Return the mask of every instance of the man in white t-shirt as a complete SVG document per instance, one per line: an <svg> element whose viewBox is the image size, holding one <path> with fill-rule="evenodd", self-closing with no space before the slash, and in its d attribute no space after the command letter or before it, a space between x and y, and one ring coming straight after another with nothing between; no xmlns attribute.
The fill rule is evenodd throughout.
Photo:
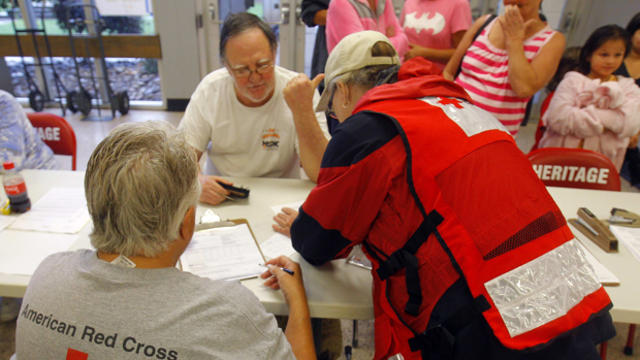
<svg viewBox="0 0 640 360"><path fill-rule="evenodd" d="M200 200L206 203L217 204L224 201L229 192L221 187L218 182L230 183L214 175L245 177L280 177L299 178L301 164L310 180L316 180L322 156L327 143L326 132L326 120L323 113L316 113L313 121L307 118L300 121L294 118L290 109L284 96L283 91L289 81L305 76L275 65L277 42L272 29L259 18L249 13L236 13L226 19L221 32L220 51L225 67L208 74L200 83L192 96L180 125L186 134L188 143L196 149L199 158L207 148L214 176L201 175L202 193ZM316 92L308 108L313 109L320 99Z"/></svg>

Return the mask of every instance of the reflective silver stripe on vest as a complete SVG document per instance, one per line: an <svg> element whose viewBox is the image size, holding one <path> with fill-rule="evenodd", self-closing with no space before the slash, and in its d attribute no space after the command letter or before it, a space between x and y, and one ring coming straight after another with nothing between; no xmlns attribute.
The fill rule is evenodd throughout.
<svg viewBox="0 0 640 360"><path fill-rule="evenodd" d="M593 269L587 261L581 245L574 239L541 256L486 283L485 287L496 306L508 330L511 337L517 336L547 323L564 315L587 296L598 290L601 286L596 277Z"/></svg>
<svg viewBox="0 0 640 360"><path fill-rule="evenodd" d="M384 12L385 6L385 0L378 0L377 7L376 12L377 10L377 15L373 13L372 9L368 5L361 2L357 0L349 0L349 3L353 6L357 13L360 18L366 18L373 19L377 22L377 18L381 16Z"/></svg>
<svg viewBox="0 0 640 360"><path fill-rule="evenodd" d="M493 115L488 112L461 99L446 97L425 97L420 100L437 107L441 108L449 118L461 128L468 137L490 130L500 130L509 133L506 129Z"/></svg>

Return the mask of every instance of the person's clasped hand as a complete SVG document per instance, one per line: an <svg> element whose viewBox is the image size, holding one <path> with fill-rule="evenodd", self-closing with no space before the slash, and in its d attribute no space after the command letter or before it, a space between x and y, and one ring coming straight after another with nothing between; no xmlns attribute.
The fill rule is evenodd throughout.
<svg viewBox="0 0 640 360"><path fill-rule="evenodd" d="M576 104L579 108L583 108L589 105L593 102L594 98L594 96L593 91L587 91L582 91L578 93L575 99L576 103Z"/></svg>
<svg viewBox="0 0 640 360"><path fill-rule="evenodd" d="M515 41L522 42L525 40L525 35L529 27L533 26L535 23L535 19L530 19L525 22L517 6L515 5L506 5L504 14L498 17L498 22L502 27L504 34L505 48L507 43Z"/></svg>
<svg viewBox="0 0 640 360"><path fill-rule="evenodd" d="M200 201L207 204L216 205L221 203L226 200L230 192L222 187L219 183L220 182L231 185L234 183L219 177L207 175L199 174L199 179L201 186L201 190Z"/></svg>
<svg viewBox="0 0 640 360"><path fill-rule="evenodd" d="M283 91L284 98L288 106L292 113L297 114L308 112L315 112L313 104L313 97L318 86L324 78L324 74L319 74L312 80L305 74L301 73L290 80L286 85Z"/></svg>
<svg viewBox="0 0 640 360"><path fill-rule="evenodd" d="M614 82L605 82L597 87L595 91L596 99L594 102L595 106L602 109L613 109L617 108L621 106L624 100L624 94L618 83Z"/></svg>
<svg viewBox="0 0 640 360"><path fill-rule="evenodd" d="M265 280L264 285L275 290L281 289L288 304L295 299L304 299L306 295L303 284L302 273L300 265L286 256L282 255L280 256L269 260L264 264L269 268L259 276ZM294 273L292 274L281 269L284 268Z"/></svg>

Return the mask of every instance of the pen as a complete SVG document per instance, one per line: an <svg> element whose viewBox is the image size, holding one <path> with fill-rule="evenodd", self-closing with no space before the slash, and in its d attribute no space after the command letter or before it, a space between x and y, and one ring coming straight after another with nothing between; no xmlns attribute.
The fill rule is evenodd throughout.
<svg viewBox="0 0 640 360"><path fill-rule="evenodd" d="M280 267L281 270L287 273L292 276L296 273L294 271L289 269L285 267ZM259 264L259 266L266 267L268 266L264 264Z"/></svg>

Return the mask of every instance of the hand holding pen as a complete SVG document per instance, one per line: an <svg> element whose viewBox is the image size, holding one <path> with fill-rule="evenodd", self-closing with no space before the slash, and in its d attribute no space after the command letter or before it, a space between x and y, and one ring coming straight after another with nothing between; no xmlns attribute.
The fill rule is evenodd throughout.
<svg viewBox="0 0 640 360"><path fill-rule="evenodd" d="M291 301L296 301L300 299L306 299L305 292L302 279L302 275L300 265L284 255L269 260L265 264L269 269L260 275L260 277L265 280L264 285L276 290L280 288L283 292L288 303Z"/></svg>
<svg viewBox="0 0 640 360"><path fill-rule="evenodd" d="M284 267L281 267L280 269L285 272L292 276L296 274L295 273L293 270L288 269ZM267 268L269 268L269 266L261 263L260 266Z"/></svg>

